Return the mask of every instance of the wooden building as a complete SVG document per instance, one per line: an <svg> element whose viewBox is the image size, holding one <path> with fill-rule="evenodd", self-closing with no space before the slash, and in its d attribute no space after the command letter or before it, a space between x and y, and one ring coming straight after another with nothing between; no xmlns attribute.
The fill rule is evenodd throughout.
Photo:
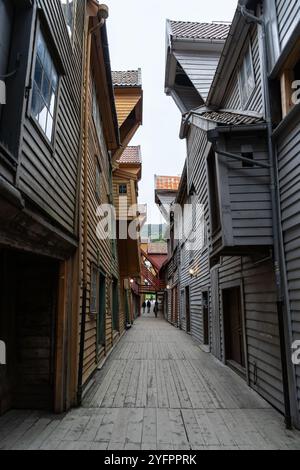
<svg viewBox="0 0 300 470"><path fill-rule="evenodd" d="M188 203L193 207L202 206L202 211L186 209L192 228L191 235L200 233L199 244L189 249L189 237L179 240L180 326L193 335L199 344L209 348L213 354L247 380L248 384L285 415L287 424L299 425L299 366L292 365L291 354L292 341L299 338L297 301L299 267L297 263L297 220L299 207L296 189L298 161L297 129L295 125L298 105L291 105L290 81L297 77L297 43L299 36L299 2L240 1L231 26L226 25L176 22L167 22L167 53L166 92L173 97L183 115L180 136L187 140L187 159L176 201L184 207ZM277 142L277 158L273 151L272 140ZM282 111L277 105L282 96ZM175 252L174 263L178 264L178 254ZM220 59L215 63L217 49Z"/></svg>
<svg viewBox="0 0 300 470"><path fill-rule="evenodd" d="M129 326L140 313L141 302L140 297L139 286L141 282L141 265L139 217L138 194L138 184L142 175L142 164L141 149L138 145L134 147L127 147L117 161L117 166L114 171L113 176L113 194L116 211L117 225L117 244L119 259L121 286L123 290L123 298L126 314L126 322Z"/></svg>
<svg viewBox="0 0 300 470"><path fill-rule="evenodd" d="M169 226L168 241L168 258L165 262L162 268L165 276L165 284L167 287L165 292L164 315L168 321L176 326L179 326L179 285L180 281L179 277L178 264L178 241L174 237L174 220L172 207L175 202L181 178L177 176L163 176L155 175L155 201L159 208L166 222Z"/></svg>
<svg viewBox="0 0 300 470"><path fill-rule="evenodd" d="M79 226L79 197L78 190L82 100L82 66L84 38L84 2L67 2L39 0L35 2L24 0L18 1L0 0L0 74L6 89L6 105L0 105L0 274L1 282L0 305L0 337L7 345L7 365L0 368L0 414L11 408L37 408L62 411L75 402L74 392L77 386L76 366L72 358L76 357L78 310L78 275L75 255L78 246Z"/></svg>
<svg viewBox="0 0 300 470"><path fill-rule="evenodd" d="M125 330L124 308L121 298L118 255L114 233L114 225L106 233L103 221L108 206L113 204L112 165L112 154L120 148L119 128L115 103L107 35L106 24L101 20L106 9L92 1L88 4L86 21L87 26L84 91L83 139L80 194L81 200L80 266L81 292L79 342L79 401L81 395L93 374L102 363Z"/></svg>

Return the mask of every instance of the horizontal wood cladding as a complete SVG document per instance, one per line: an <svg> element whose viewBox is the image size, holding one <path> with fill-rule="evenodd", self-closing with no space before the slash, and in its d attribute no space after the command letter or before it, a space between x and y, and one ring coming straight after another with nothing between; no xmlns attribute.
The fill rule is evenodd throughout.
<svg viewBox="0 0 300 470"><path fill-rule="evenodd" d="M299 21L300 13L300 4L299 0L291 0L287 2L286 0L275 0L277 15L278 25L279 39L282 50L285 47Z"/></svg>
<svg viewBox="0 0 300 470"><path fill-rule="evenodd" d="M203 344L204 340L203 301L203 292L210 292L210 278L209 265L208 246L202 246L202 240L197 238L192 251L188 248L188 242L181 245L180 282L180 287L181 291L188 286L190 287L190 301L191 335L198 343ZM206 158L209 152L210 146L207 140L206 132L192 125L187 140L187 147L188 151L187 160L187 186L189 191L193 189L194 199L187 198L186 203L195 205L198 204L203 206L204 210L204 219L200 218L200 212L194 212L198 215L195 220L189 220L188 225L196 230L200 229L202 223L205 225L204 230L209 232L209 220L208 189L206 163ZM181 316L183 320L182 328L186 329L186 323L185 314L183 311L184 305L181 301ZM190 268L196 272L197 277L192 278L190 274ZM192 212L188 210L188 217L192 218Z"/></svg>
<svg viewBox="0 0 300 470"><path fill-rule="evenodd" d="M257 27L253 27L250 36L246 39L245 48L250 41L251 46L253 65L255 80L255 88L245 106L242 105L242 102L239 84L239 71L242 59L247 49L243 48L242 54L228 86L227 90L220 107L225 109L254 111L261 114L264 114L264 97L262 82L262 76L260 50L258 31Z"/></svg>
<svg viewBox="0 0 300 470"><path fill-rule="evenodd" d="M221 345L221 355L225 361L224 320L224 315L222 301L222 291L228 287L241 286L244 306L244 315L247 349L246 353L249 371L249 381L251 386L276 408L283 412L284 408L280 347L276 298L276 288L272 261L258 261L245 257L227 257L222 259L219 269L219 289Z"/></svg>
<svg viewBox="0 0 300 470"><path fill-rule="evenodd" d="M141 92L140 88L125 89L119 88L115 88L115 97L119 128L120 128L132 112L140 100L141 98Z"/></svg>
<svg viewBox="0 0 300 470"><path fill-rule="evenodd" d="M299 192L300 184L300 124L293 122L283 135L279 139L277 145L279 168L279 176L281 208L282 227L285 247L286 269L289 293L289 300L291 315L291 325L293 341L299 340L300 334L300 216L299 212L300 202ZM300 366L295 366L298 402L300 411Z"/></svg>
<svg viewBox="0 0 300 470"><path fill-rule="evenodd" d="M195 51L181 51L179 50L174 52L175 57L202 98L204 102L206 101L217 67L219 61L220 53L209 51L203 51L195 53Z"/></svg>
<svg viewBox="0 0 300 470"><path fill-rule="evenodd" d="M222 240L221 245L218 236L214 234L217 246L213 245L212 255L218 247L222 248L220 254L246 254L256 247L270 247L273 243L271 195L270 190L270 169L256 166L245 166L242 162L229 157L217 154L218 193L220 208L221 228L218 234ZM245 145L250 147L253 161L267 165L269 161L265 136L263 132L254 134L245 134L237 136L231 136L224 140L224 146L219 149L235 155L241 155ZM239 251L244 249L243 253Z"/></svg>
<svg viewBox="0 0 300 470"><path fill-rule="evenodd" d="M51 145L30 116L30 102L27 103L27 111L24 122L23 137L21 148L21 163L19 173L19 184L23 193L58 224L70 233L75 234L76 191L79 155L79 146L81 119L82 60L82 51L84 16L84 2L77 2L73 40L69 37L60 1L56 0L52 2L39 0L38 6L43 12L44 17L56 47L65 72L60 78L54 138L53 145ZM35 58L34 53L30 59L31 69L34 70ZM38 13L38 17L43 25L43 20ZM49 49L52 54L51 44L49 42Z"/></svg>
<svg viewBox="0 0 300 470"><path fill-rule="evenodd" d="M87 204L87 289L85 342L84 349L83 383L86 384L101 362L113 347L116 336L113 330L112 315L112 297L113 293L112 284L115 278L119 284L119 329L117 337L123 332L125 323L119 275L119 266L117 253L111 240L107 239L102 240L98 235L98 225L100 221L97 211L100 204L111 204L111 170L109 153L102 133L97 132L92 110L94 83L93 69L91 67L90 86L88 101L89 105L88 126L88 145L87 168L83 162L81 188L81 193L85 194L84 173L87 172L87 199L82 198L81 212L82 234L84 230L84 204ZM104 277L105 286L104 291L105 298L100 298L100 287L97 286L98 299L97 312L91 312L91 294L92 272L93 267L97 267ZM104 308L104 316L102 320L104 324L104 345L99 344L100 305L103 301ZM81 268L81 278L83 278L84 262L82 257ZM82 298L83 292L81 287L81 301L80 312L82 312ZM96 174L99 169L100 177ZM84 241L82 237L82 251ZM101 108L101 102L97 104Z"/></svg>

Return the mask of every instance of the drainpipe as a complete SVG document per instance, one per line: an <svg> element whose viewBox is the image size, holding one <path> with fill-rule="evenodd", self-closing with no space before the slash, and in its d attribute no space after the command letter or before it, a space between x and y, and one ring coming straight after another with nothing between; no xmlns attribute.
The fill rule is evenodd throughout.
<svg viewBox="0 0 300 470"><path fill-rule="evenodd" d="M108 16L108 7L105 5L98 5L98 16L100 20L98 24L90 29L89 28L89 16L86 21L85 48L85 75L84 92L85 96L84 117L84 135L83 158L83 179L84 183L83 194L83 259L82 298L81 322L78 379L77 400L78 407L82 404L83 383L83 376L85 337L87 306L87 282L88 260L88 167L87 169L88 161L89 133L89 114L90 110L89 101L91 55L92 35L99 29L103 27Z"/></svg>
<svg viewBox="0 0 300 470"><path fill-rule="evenodd" d="M281 225L280 203L278 192L277 164L275 151L272 138L273 132L271 106L268 71L268 50L266 32L266 26L264 20L260 19L248 11L245 6L239 5L239 9L242 16L251 22L261 26L262 30L263 54L263 77L265 92L265 107L267 127L267 131L268 149L270 161L271 189L271 195L273 219L274 255L274 266L277 291L277 308L279 331L283 385L286 429L292 429L291 399L289 373L290 363L287 352L286 341L288 337L284 318L287 309L285 292L286 294L286 289L284 271L284 248L280 229Z"/></svg>

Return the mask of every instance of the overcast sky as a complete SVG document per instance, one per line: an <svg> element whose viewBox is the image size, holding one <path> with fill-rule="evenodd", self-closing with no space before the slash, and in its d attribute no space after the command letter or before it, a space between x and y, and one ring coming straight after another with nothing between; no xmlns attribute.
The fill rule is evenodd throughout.
<svg viewBox="0 0 300 470"><path fill-rule="evenodd" d="M107 22L112 70L132 70L141 67L142 73L144 96L144 123L130 145L141 145L143 160L143 178L140 184L140 192L139 203L148 203L148 223L157 223L161 221L160 213L154 205L154 175L181 175L185 158L185 141L179 140L179 131L181 119L180 113L172 99L164 94L165 56L165 31L166 19L203 22L220 21L231 21L237 4L237 0L110 0L106 0L110 10L110 16Z"/></svg>

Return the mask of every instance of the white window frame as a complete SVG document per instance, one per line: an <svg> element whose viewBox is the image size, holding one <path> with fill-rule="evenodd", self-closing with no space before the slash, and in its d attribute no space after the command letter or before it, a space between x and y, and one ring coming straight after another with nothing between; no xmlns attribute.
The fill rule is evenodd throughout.
<svg viewBox="0 0 300 470"><path fill-rule="evenodd" d="M56 127L57 119L57 113L60 87L61 75L60 71L53 54L52 48L47 39L47 36L43 30L40 21L38 21L37 26L35 44L32 62L32 86L30 94L30 98L28 101L28 114L44 138L46 143L53 148L55 140ZM48 137L45 129L40 124L38 119L34 116L33 109L34 87L36 70L36 66L38 58L38 41L40 36L41 36L45 44L47 50L49 54L52 64L55 69L57 76L57 83L56 88L55 101L53 111L53 116L51 116L53 120L51 138ZM50 113L48 106L46 110Z"/></svg>
<svg viewBox="0 0 300 470"><path fill-rule="evenodd" d="M253 63L253 59L251 43L250 41L246 50L239 71L238 76L240 95L241 103L243 109L247 109L247 106L249 102L256 87L255 75ZM247 68L246 56L249 55L250 61L251 70L251 74L253 79L253 86L246 89L247 81L247 72L246 68ZM243 85L242 73L244 72L245 78L245 84ZM245 95L245 91L247 91L247 95Z"/></svg>

